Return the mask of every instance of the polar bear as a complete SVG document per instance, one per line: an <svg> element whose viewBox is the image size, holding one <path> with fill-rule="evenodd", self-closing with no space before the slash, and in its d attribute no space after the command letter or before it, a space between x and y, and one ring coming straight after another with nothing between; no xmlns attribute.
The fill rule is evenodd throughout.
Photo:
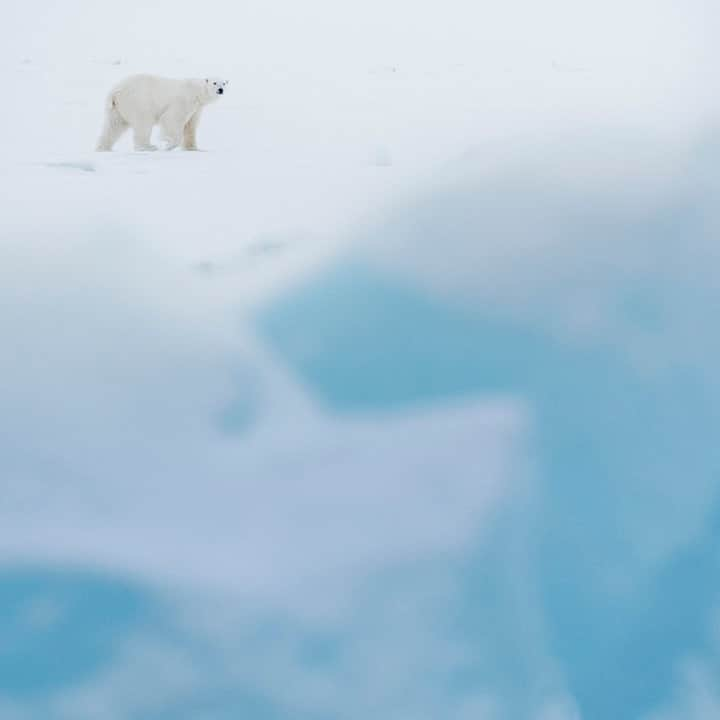
<svg viewBox="0 0 720 720"><path fill-rule="evenodd" d="M228 82L218 78L196 79L175 79L149 75L135 75L127 78L114 87L106 100L104 125L96 147L96 151L110 151L119 138L131 126L134 134L134 149L138 151L158 149L151 142L152 129L157 123L161 127L166 150L172 150L182 143L182 147L187 150L196 150L196 130L203 107L224 95Z"/></svg>

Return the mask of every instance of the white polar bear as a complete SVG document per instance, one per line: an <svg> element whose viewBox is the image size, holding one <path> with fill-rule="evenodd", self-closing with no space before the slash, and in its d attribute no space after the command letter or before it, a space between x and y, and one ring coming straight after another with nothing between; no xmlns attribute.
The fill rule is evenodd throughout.
<svg viewBox="0 0 720 720"><path fill-rule="evenodd" d="M127 78L113 88L106 101L104 126L96 147L96 151L110 151L122 134L131 126L134 133L134 149L138 151L158 149L151 143L152 128L157 124L161 126L167 150L171 150L181 144L185 150L196 150L196 130L203 107L224 95L228 82L217 78L201 79L173 79L150 75L135 75Z"/></svg>

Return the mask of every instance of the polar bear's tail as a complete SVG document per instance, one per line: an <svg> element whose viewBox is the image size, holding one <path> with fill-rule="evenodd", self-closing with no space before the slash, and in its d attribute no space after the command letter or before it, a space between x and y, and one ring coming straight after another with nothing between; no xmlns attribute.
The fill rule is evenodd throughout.
<svg viewBox="0 0 720 720"><path fill-rule="evenodd" d="M115 93L111 92L106 98L105 107L105 116L103 128L99 139L96 145L96 151L111 151L113 146L128 127L127 123L118 111Z"/></svg>

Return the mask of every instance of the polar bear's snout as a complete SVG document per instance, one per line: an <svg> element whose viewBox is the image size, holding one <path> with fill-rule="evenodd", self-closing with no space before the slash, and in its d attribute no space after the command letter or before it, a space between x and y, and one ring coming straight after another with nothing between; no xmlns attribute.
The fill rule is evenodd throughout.
<svg viewBox="0 0 720 720"><path fill-rule="evenodd" d="M223 95L226 87L228 83L228 81L212 78L214 79L208 79L207 82L211 87L211 91L212 91L217 95Z"/></svg>

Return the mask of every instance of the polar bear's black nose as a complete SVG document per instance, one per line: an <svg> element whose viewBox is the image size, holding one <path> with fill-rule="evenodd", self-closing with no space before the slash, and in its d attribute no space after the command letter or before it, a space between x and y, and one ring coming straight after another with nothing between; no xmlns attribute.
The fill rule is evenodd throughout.
<svg viewBox="0 0 720 720"><path fill-rule="evenodd" d="M224 93L224 89L223 88L219 88L217 91L218 94L222 94Z"/></svg>

